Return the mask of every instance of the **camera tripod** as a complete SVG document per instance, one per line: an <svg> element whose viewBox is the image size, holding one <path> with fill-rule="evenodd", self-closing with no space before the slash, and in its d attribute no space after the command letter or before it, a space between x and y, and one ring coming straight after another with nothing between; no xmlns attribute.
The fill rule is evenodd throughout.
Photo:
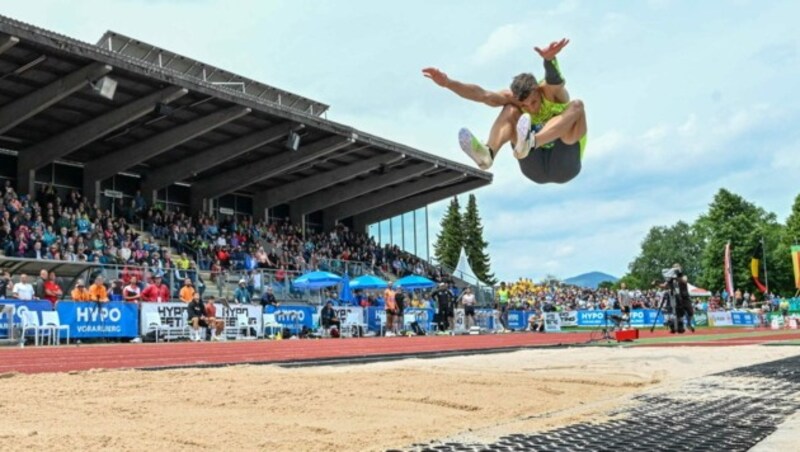
<svg viewBox="0 0 800 452"><path fill-rule="evenodd" d="M594 329L590 335L589 343L597 342L605 340L605 341L610 342L614 340L614 338L611 333L611 329L609 327L609 315L607 311L604 311L604 315L603 324ZM599 338L594 338L595 334L599 332L603 335ZM618 327L619 324L615 321L614 328ZM613 321L613 316L611 316Z"/></svg>
<svg viewBox="0 0 800 452"><path fill-rule="evenodd" d="M671 312L674 331L678 332L678 323L677 308L676 304L675 295L673 291L675 289L669 289L663 297L653 323L650 330L651 334L653 332L657 323L658 323L659 317L661 315L666 304L669 302L671 308Z"/></svg>

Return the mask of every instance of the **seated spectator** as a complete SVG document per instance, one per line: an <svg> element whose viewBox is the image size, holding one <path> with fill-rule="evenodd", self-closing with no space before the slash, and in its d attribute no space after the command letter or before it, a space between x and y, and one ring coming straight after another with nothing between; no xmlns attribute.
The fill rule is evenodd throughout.
<svg viewBox="0 0 800 452"><path fill-rule="evenodd" d="M162 276L156 275L151 279L151 283L142 291L141 300L145 302L169 302L171 298L169 288L162 281Z"/></svg>
<svg viewBox="0 0 800 452"><path fill-rule="evenodd" d="M135 276L131 276L129 284L123 288L123 299L125 302L138 303L141 301L141 293L142 291L138 283L138 278Z"/></svg>
<svg viewBox="0 0 800 452"><path fill-rule="evenodd" d="M71 299L74 301L91 301L91 295L89 291L85 286L85 283L83 279L78 279L75 287L71 292Z"/></svg>
<svg viewBox="0 0 800 452"><path fill-rule="evenodd" d="M28 282L27 274L21 274L19 278L19 282L14 285L12 289L12 294L13 298L25 301L30 301L36 299L33 286Z"/></svg>
<svg viewBox="0 0 800 452"><path fill-rule="evenodd" d="M44 290L45 294L44 298L50 301L54 308L59 299L63 296L63 291L58 282L55 272L51 271L48 276L48 280L44 283Z"/></svg>
<svg viewBox="0 0 800 452"><path fill-rule="evenodd" d="M245 279L241 279L235 292L233 301L236 303L247 304L251 303L251 293L247 287Z"/></svg>
<svg viewBox="0 0 800 452"><path fill-rule="evenodd" d="M226 339L223 333L225 325L225 321L222 319L218 319L216 313L215 298L211 295L204 304L205 321L209 328L214 328L211 339L213 341L222 340Z"/></svg>
<svg viewBox="0 0 800 452"><path fill-rule="evenodd" d="M103 302L109 302L109 297L107 289L104 283L104 278L101 276L97 276L94 283L89 287L90 301Z"/></svg>
<svg viewBox="0 0 800 452"><path fill-rule="evenodd" d="M205 316L205 307L198 294L195 293L193 297L189 302L187 306L187 315L188 321L192 328L192 334L189 340L197 342L202 340L199 328L202 327L208 327Z"/></svg>
<svg viewBox="0 0 800 452"><path fill-rule="evenodd" d="M320 314L320 318L322 327L326 329L330 329L332 327L340 328L340 322L333 307L333 303L330 301L328 301L321 311Z"/></svg>
<svg viewBox="0 0 800 452"><path fill-rule="evenodd" d="M276 298L273 293L273 289L271 286L267 286L261 298L261 306L264 307L271 306L275 307L280 306Z"/></svg>
<svg viewBox="0 0 800 452"><path fill-rule="evenodd" d="M183 287L179 290L179 299L184 302L187 303L191 302L196 294L199 295L193 286L191 278L185 278Z"/></svg>

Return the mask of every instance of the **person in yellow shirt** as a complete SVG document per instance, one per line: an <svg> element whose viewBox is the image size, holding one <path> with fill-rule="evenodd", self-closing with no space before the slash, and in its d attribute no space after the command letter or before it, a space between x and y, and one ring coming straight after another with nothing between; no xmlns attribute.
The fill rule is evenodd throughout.
<svg viewBox="0 0 800 452"><path fill-rule="evenodd" d="M85 286L84 279L79 279L76 284L75 288L71 292L71 299L74 301L92 301L90 292Z"/></svg>
<svg viewBox="0 0 800 452"><path fill-rule="evenodd" d="M182 253L179 258L178 257L175 261L175 265L177 269L182 270L188 270L190 267L191 262L188 257L186 253Z"/></svg>
<svg viewBox="0 0 800 452"><path fill-rule="evenodd" d="M102 276L97 276L94 283L90 286L89 291L89 299L88 301L107 302L109 301L107 288L104 283L104 280Z"/></svg>
<svg viewBox="0 0 800 452"><path fill-rule="evenodd" d="M179 299L186 303L190 303L193 299L196 291L192 284L191 278L186 278L184 282L184 286L180 289L179 294Z"/></svg>

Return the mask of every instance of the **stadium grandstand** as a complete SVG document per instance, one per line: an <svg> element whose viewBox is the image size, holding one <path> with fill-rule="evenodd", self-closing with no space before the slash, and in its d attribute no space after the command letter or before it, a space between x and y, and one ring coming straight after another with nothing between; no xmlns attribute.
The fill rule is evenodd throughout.
<svg viewBox="0 0 800 452"><path fill-rule="evenodd" d="M328 231L339 222L358 231L366 231L368 225L492 183L492 175L326 119L327 105L224 70L111 31L104 34L94 45L0 16L0 177L12 181L19 195L34 195L38 185L53 185L62 197L73 189L80 189L85 197L105 209L112 208L115 199L131 200L139 190L148 202L194 214L245 215L260 218L289 218L297 225L311 224Z"/></svg>

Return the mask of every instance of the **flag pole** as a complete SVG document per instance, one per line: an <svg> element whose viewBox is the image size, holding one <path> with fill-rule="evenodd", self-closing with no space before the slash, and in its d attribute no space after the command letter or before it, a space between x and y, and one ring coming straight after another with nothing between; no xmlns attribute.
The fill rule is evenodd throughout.
<svg viewBox="0 0 800 452"><path fill-rule="evenodd" d="M762 250L762 257L764 264L764 274L765 278L766 296L769 292L769 286L767 270L767 264L765 252L765 243L763 235L761 238Z"/></svg>

